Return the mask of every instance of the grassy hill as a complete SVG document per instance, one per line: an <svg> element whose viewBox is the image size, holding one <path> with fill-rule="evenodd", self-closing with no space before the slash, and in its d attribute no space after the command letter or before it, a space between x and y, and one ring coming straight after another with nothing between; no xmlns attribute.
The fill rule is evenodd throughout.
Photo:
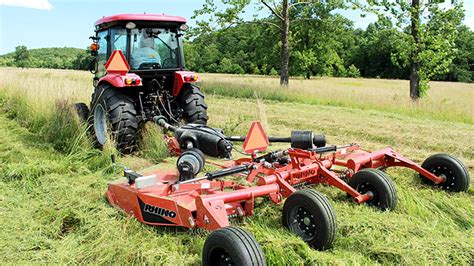
<svg viewBox="0 0 474 266"><path fill-rule="evenodd" d="M0 68L0 161L0 227L0 260L4 262L53 263L115 263L119 264L142 263L170 265L199 265L202 246L208 233L204 231L146 226L110 207L104 197L108 182L118 178L110 169L109 155L116 152L108 146L103 152L92 149L81 126L69 112L68 103L79 101L88 102L91 93L90 74L86 72L62 70ZM340 144L355 142L368 149L379 149L389 145L419 163L432 153L447 152L459 157L468 166L472 181L474 166L474 111L471 104L474 94L474 84L436 82L427 97L414 105L408 99L407 81L356 79L342 79L292 80L289 90L278 88L278 78L202 74L203 86L209 107L210 125L223 128L228 134L244 134L253 119L262 120L269 135L286 136L293 129L305 129L326 133L329 143ZM472 264L474 260L474 187L466 193L452 194L427 188L411 170L389 168L388 173L395 182L399 200L397 209L391 212L380 212L364 205L357 206L346 198L344 193L332 187L320 186L313 187L328 196L337 213L338 234L333 249L321 252L313 249L281 227L281 207L262 201L256 201L255 215L247 219L247 224L234 223L253 233L263 248L268 265L357 264ZM174 167L174 158L161 159L164 155L160 135L151 126L145 138L145 152L121 158L119 162L138 170L146 169L159 162L158 167ZM270 150L283 146L274 145Z"/></svg>
<svg viewBox="0 0 474 266"><path fill-rule="evenodd" d="M77 64L76 60L82 56L87 55L86 49L64 47L62 48L44 48L34 49L28 50L30 55L30 60L29 67L36 68L44 68L67 69L77 69ZM3 55L0 55L0 66L14 66L14 52Z"/></svg>

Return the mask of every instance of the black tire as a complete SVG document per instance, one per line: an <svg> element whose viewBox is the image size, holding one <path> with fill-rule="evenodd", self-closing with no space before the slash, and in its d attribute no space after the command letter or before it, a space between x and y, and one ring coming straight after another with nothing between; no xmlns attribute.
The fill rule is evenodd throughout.
<svg viewBox="0 0 474 266"><path fill-rule="evenodd" d="M199 88L190 84L186 84L182 89L181 95L180 95L178 100L180 105L183 110L183 119L188 123L193 123L198 124L207 125L208 118L207 113L207 106L204 100L204 95Z"/></svg>
<svg viewBox="0 0 474 266"><path fill-rule="evenodd" d="M354 174L349 180L348 184L360 193L364 194L370 191L373 193L373 199L366 201L366 203L377 208L381 209L382 211L395 209L397 204L397 195L395 187L391 179L386 173L381 171L377 169L364 169Z"/></svg>
<svg viewBox="0 0 474 266"><path fill-rule="evenodd" d="M424 183L428 184L437 188L453 192L463 192L468 191L470 183L470 178L468 170L465 166L460 160L453 156L446 154L436 154L429 157L422 163L421 167L432 173L437 176L443 175L446 177L446 181L437 185L435 185L432 181L420 174L420 177Z"/></svg>
<svg viewBox="0 0 474 266"><path fill-rule="evenodd" d="M238 227L229 226L216 230L209 235L205 242L202 254L202 265L206 266L223 265L266 265L265 258L260 246L253 235Z"/></svg>
<svg viewBox="0 0 474 266"><path fill-rule="evenodd" d="M74 105L74 109L79 118L82 123L86 123L88 120L89 114L90 112L88 106L84 103L75 103Z"/></svg>
<svg viewBox="0 0 474 266"><path fill-rule="evenodd" d="M337 228L336 214L329 201L324 195L311 189L302 189L290 195L284 204L282 216L282 222L285 227L300 237L311 246L318 250L323 250L329 248L335 240Z"/></svg>
<svg viewBox="0 0 474 266"><path fill-rule="evenodd" d="M89 120L91 131L96 147L101 148L103 147L107 139L102 129L103 127L106 135L110 133L115 143L116 148L123 154L129 154L136 150L138 146L138 141L139 121L136 110L134 100L119 91L110 85L106 84L97 87L92 95L91 106L91 110Z"/></svg>

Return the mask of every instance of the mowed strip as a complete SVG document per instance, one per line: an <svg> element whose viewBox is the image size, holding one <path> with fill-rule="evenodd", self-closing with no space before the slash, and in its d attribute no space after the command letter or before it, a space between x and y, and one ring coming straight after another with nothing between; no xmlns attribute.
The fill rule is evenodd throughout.
<svg viewBox="0 0 474 266"><path fill-rule="evenodd" d="M92 173L79 161L74 161L52 150L48 144L35 142L35 136L4 115L0 115L0 190L0 262L85 263L159 263L167 265L190 263L199 263L200 252L204 239L190 232L185 232L171 228L159 228L160 234L152 227L143 225L109 206L103 195L109 181L115 179L112 175L100 172Z"/></svg>

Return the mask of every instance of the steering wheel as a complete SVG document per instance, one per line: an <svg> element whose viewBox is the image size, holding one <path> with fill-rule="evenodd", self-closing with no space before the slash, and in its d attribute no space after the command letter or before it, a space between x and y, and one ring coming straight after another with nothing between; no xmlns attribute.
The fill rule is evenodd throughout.
<svg viewBox="0 0 474 266"><path fill-rule="evenodd" d="M160 69L162 68L160 64L161 63L156 62L150 63L151 62L148 62L140 64L138 69Z"/></svg>

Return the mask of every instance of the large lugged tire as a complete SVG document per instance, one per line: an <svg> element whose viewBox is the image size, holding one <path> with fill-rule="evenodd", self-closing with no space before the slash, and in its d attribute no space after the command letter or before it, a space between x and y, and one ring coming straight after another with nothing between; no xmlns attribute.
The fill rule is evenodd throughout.
<svg viewBox="0 0 474 266"><path fill-rule="evenodd" d="M311 189L302 189L294 193L285 201L283 209L282 220L283 225L291 231L300 237L311 246L318 250L323 250L329 248L335 240L337 229L337 225L335 212L327 198L322 194Z"/></svg>
<svg viewBox="0 0 474 266"><path fill-rule="evenodd" d="M266 265L265 258L260 246L253 235L238 227L229 226L216 230L209 235L205 242L202 254L202 265L206 266L223 265L252 265L259 266Z"/></svg>
<svg viewBox="0 0 474 266"><path fill-rule="evenodd" d="M392 181L388 175L382 171L375 169L364 169L358 172L351 177L348 182L349 185L360 193L363 194L370 192L373 194L373 198L365 202L366 203L382 210L392 210L396 208L397 202L397 195L395 187Z"/></svg>
<svg viewBox="0 0 474 266"><path fill-rule="evenodd" d="M436 185L430 180L420 174L420 177L424 183L437 187L441 189L453 192L464 192L469 189L470 181L470 177L467 169L461 161L455 157L447 154L436 154L429 157L423 162L421 166L423 168L437 176L444 176L446 179L446 181L437 185Z"/></svg>
<svg viewBox="0 0 474 266"><path fill-rule="evenodd" d="M76 103L74 104L74 108L80 120L80 122L85 123L87 122L89 115L90 112L88 107L85 103L79 102L81 103Z"/></svg>
<svg viewBox="0 0 474 266"><path fill-rule="evenodd" d="M204 95L199 88L190 84L186 84L182 89L181 95L180 95L178 100L180 105L183 110L183 119L188 123L193 123L207 125L208 118L207 113L207 106L204 100Z"/></svg>
<svg viewBox="0 0 474 266"><path fill-rule="evenodd" d="M93 138L97 147L101 148L105 145L108 135L106 134L110 134L115 142L117 149L124 154L128 154L136 150L138 139L139 121L137 117L137 113L134 102L131 98L127 96L108 84L97 86L92 96L91 105L91 110L89 120L91 127Z"/></svg>

